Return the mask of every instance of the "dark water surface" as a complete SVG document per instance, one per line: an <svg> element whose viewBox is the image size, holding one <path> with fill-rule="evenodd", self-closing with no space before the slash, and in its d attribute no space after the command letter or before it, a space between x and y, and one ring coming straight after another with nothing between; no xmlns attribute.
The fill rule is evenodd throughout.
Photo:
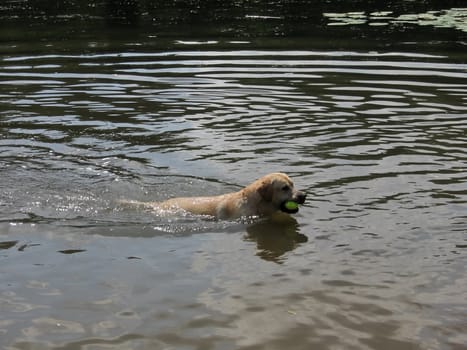
<svg viewBox="0 0 467 350"><path fill-rule="evenodd" d="M160 34L144 28L106 30L99 34L99 27L86 28L72 39L61 40L61 25L17 26L4 24L0 55L0 348L14 349L465 349L467 345L467 235L467 71L465 9L449 9L403 17L399 14L334 12L323 16L322 32L339 27L332 38L281 35L261 36ZM236 190L265 173L285 171L309 197L293 221L259 220L219 222L196 217L167 217L119 206L117 199L159 200L174 196L217 194ZM404 35L378 37L376 27L393 28L403 28ZM362 17L377 24L356 28ZM263 13L260 24L268 28L268 19ZM427 29L423 38L417 24ZM253 24L254 13L245 19Z"/></svg>

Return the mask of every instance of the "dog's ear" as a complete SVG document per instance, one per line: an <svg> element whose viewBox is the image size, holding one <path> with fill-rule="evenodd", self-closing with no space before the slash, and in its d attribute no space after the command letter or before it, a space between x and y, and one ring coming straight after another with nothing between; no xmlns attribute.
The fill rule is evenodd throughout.
<svg viewBox="0 0 467 350"><path fill-rule="evenodd" d="M269 181L263 181L258 189L258 191L261 196L264 200L268 202L272 201L273 193L273 187L271 182Z"/></svg>

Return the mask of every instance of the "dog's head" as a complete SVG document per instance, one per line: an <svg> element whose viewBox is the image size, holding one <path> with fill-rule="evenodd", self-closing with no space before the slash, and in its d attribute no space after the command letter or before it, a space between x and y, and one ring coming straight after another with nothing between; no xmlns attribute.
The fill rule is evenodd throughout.
<svg viewBox="0 0 467 350"><path fill-rule="evenodd" d="M273 210L280 210L287 213L296 213L299 209L288 209L285 203L291 201L301 204L305 203L306 194L295 189L292 181L286 174L280 173L274 173L267 175L258 180L259 184L258 191L263 201L269 204Z"/></svg>

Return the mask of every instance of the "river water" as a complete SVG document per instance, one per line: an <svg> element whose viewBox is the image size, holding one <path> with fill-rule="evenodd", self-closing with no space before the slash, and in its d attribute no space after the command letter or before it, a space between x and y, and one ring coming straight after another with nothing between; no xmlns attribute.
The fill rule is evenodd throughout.
<svg viewBox="0 0 467 350"><path fill-rule="evenodd" d="M300 36L164 35L140 29L103 34L92 40L86 35L63 41L60 26L7 27L14 40L3 40L0 55L0 346L6 349L462 349L467 346L467 279L465 271L467 248L467 102L465 30L460 19L450 28L426 31L433 37L352 40L337 36L323 41ZM262 175L276 170L288 173L309 198L292 220L215 221L192 216L160 217L155 213L118 205L119 198L154 201L176 196L218 194L237 190ZM365 16L353 13L327 14L330 27L346 32L346 20ZM377 13L378 26L386 27L404 18Z"/></svg>

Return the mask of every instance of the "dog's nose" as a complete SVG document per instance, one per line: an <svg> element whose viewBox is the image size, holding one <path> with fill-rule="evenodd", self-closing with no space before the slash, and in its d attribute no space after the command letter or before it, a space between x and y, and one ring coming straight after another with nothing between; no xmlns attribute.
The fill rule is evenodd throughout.
<svg viewBox="0 0 467 350"><path fill-rule="evenodd" d="M297 192L296 195L296 202L300 204L303 204L304 203L306 198L306 194L302 192Z"/></svg>

